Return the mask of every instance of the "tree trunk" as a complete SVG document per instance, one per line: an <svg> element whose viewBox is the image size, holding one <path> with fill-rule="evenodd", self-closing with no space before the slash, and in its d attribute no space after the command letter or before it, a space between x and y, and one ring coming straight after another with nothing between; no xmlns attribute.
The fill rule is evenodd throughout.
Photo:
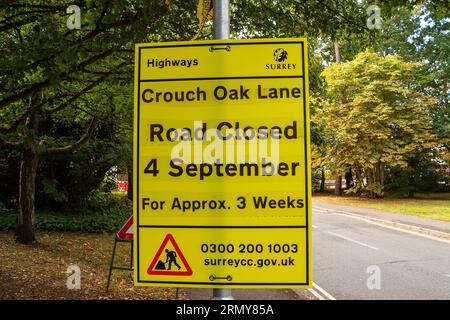
<svg viewBox="0 0 450 320"><path fill-rule="evenodd" d="M340 63L341 62L340 47L338 42L334 42L335 54L336 63Z"/></svg>
<svg viewBox="0 0 450 320"><path fill-rule="evenodd" d="M322 194L325 190L325 170L323 167L321 170L321 176L320 191Z"/></svg>
<svg viewBox="0 0 450 320"><path fill-rule="evenodd" d="M382 187L384 187L385 173L385 167L384 163L381 163L380 161L380 183Z"/></svg>
<svg viewBox="0 0 450 320"><path fill-rule="evenodd" d="M367 169L368 184L367 186L369 190L369 196L370 198L374 198L375 196L374 190L374 186L376 183L377 182L376 177L376 168L374 167Z"/></svg>
<svg viewBox="0 0 450 320"><path fill-rule="evenodd" d="M339 175L338 171L337 173L336 171L335 187L334 194L338 196L341 196L342 194L342 175Z"/></svg>
<svg viewBox="0 0 450 320"><path fill-rule="evenodd" d="M23 137L22 149L19 178L19 189L18 214L14 237L17 242L28 244L35 242L35 231L34 227L35 213L35 190L37 169L40 158L51 155L64 154L71 152L81 147L92 135L95 130L98 119L94 116L85 133L81 136L79 140L70 145L55 148L51 148L44 151L37 148L42 145L38 140L39 132L38 130L40 118L40 110L35 106L39 106L43 99L43 92L37 92L29 97L29 107L31 111L25 122Z"/></svg>
<svg viewBox="0 0 450 320"><path fill-rule="evenodd" d="M39 157L39 156L33 149L29 148L22 152L20 167L19 184L19 208L17 224L15 230L15 238L18 243L30 244L35 241L35 232L34 228L35 212L35 182Z"/></svg>
<svg viewBox="0 0 450 320"><path fill-rule="evenodd" d="M353 187L354 185L352 171L351 167L345 174L346 186L346 188L347 190Z"/></svg>
<svg viewBox="0 0 450 320"><path fill-rule="evenodd" d="M360 190L362 189L364 185L363 184L361 170L359 165L357 163L355 166L355 183L359 191Z"/></svg>
<svg viewBox="0 0 450 320"><path fill-rule="evenodd" d="M19 177L19 189L17 222L14 235L15 240L20 243L29 244L33 243L36 239L35 238L34 219L35 221L35 188L38 162L40 156L37 151L37 144L36 139L38 131L39 116L35 106L39 104L42 100L42 93L38 92L29 97L29 107L32 111L25 121L24 134L24 142L21 155Z"/></svg>
<svg viewBox="0 0 450 320"><path fill-rule="evenodd" d="M375 183L380 184L381 184L380 166L380 162L379 160L374 168L374 177Z"/></svg>

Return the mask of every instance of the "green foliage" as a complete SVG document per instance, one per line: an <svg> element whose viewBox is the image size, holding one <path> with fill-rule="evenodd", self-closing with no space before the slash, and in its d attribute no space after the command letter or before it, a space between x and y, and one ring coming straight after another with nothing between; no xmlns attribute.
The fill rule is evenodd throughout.
<svg viewBox="0 0 450 320"><path fill-rule="evenodd" d="M86 201L83 211L65 212L38 211L36 215L36 230L59 231L77 231L98 233L105 232L116 232L132 214L132 207L131 202L124 198L118 198L109 194L101 193L96 192L92 194ZM16 215L9 210L0 208L0 229L14 229L16 222Z"/></svg>
<svg viewBox="0 0 450 320"><path fill-rule="evenodd" d="M429 111L436 101L426 96L419 90L421 78L416 64L404 61L398 56L380 56L368 50L359 54L353 61L335 64L326 68L323 73L326 80L331 98L329 103L324 103L320 116L325 123L329 142L324 161L332 167L345 171L349 167L354 168L356 173L356 183L353 191L362 191L373 197L384 195L385 167L408 167L407 157L412 154L437 145L431 132Z"/></svg>
<svg viewBox="0 0 450 320"><path fill-rule="evenodd" d="M19 172L19 155L17 151L12 148L5 146L0 144L0 202L10 208L14 207L16 203L15 199L18 191L17 184L17 176Z"/></svg>
<svg viewBox="0 0 450 320"><path fill-rule="evenodd" d="M37 181L37 203L40 208L50 207L54 210L60 210L69 207L75 207L80 208L83 202L93 190L100 189L107 191L115 188L114 182L111 180L105 190L105 178L106 174L111 167L117 165L124 165L129 161L128 157L128 153L123 151L123 145L128 143L124 139L122 134L117 132L117 123L113 122L106 124L101 124L98 129L94 139L75 152L68 155L53 157L42 162L40 168ZM55 182L56 191L66 197L65 201L61 202L50 195L43 193L42 182L49 177ZM70 125L58 125L60 131L77 130L76 126L73 130Z"/></svg>
<svg viewBox="0 0 450 320"><path fill-rule="evenodd" d="M322 169L314 169L316 170L312 170L311 176L312 182L312 192L319 192L321 188L322 173Z"/></svg>
<svg viewBox="0 0 450 320"><path fill-rule="evenodd" d="M116 189L117 189L117 185L118 181L110 174L108 172L105 176L105 177L102 182L101 186L100 186L102 191L105 192L109 193Z"/></svg>
<svg viewBox="0 0 450 320"><path fill-rule="evenodd" d="M389 194L389 196L400 197L412 197L419 192L446 192L450 191L450 179L445 169L441 169L439 164L434 160L437 158L435 150L431 150L431 152L416 153L407 158L408 164L407 168L393 167L388 169L386 180L386 190Z"/></svg>
<svg viewBox="0 0 450 320"><path fill-rule="evenodd" d="M42 180L42 188L40 188L40 193L38 194L42 194L49 198L53 201L60 203L67 202L68 200L67 196L62 192L59 191L57 187L57 181L53 179L53 180L46 177L45 176Z"/></svg>
<svg viewBox="0 0 450 320"><path fill-rule="evenodd" d="M367 6L373 3L369 1L339 0L330 0L326 1L310 0L295 1L289 0L249 0L245 1L232 1L232 20L231 26L232 32L236 35L243 34L248 37L289 37L303 35L316 39L320 37L329 38L333 40L344 39L351 41L367 41L373 38L373 32L367 28ZM387 16L393 1L383 1L380 5ZM395 1L395 5L405 5L410 6L412 1L400 0Z"/></svg>
<svg viewBox="0 0 450 320"><path fill-rule="evenodd" d="M384 21L381 33L382 41L376 42L376 50L389 54L398 54L410 61L416 62L420 61L425 62L419 67L421 74L429 75L428 80L423 83L423 92L437 99L437 104L430 110L433 127L433 131L448 148L450 134L450 116L448 82L448 77L450 73L450 65L447 60L450 55L450 43L448 39L448 32L450 25L448 1L437 1L425 0L410 10L404 7L395 8L392 16Z"/></svg>
<svg viewBox="0 0 450 320"><path fill-rule="evenodd" d="M131 202L125 197L103 192L96 190L94 190L84 202L82 206L86 211L94 213L101 213L105 214L112 213L119 215L124 212L128 212L131 208Z"/></svg>

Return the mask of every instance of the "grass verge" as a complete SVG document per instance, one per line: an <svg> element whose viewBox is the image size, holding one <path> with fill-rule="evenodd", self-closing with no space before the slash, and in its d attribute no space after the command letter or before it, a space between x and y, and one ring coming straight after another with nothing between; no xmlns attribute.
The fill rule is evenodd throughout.
<svg viewBox="0 0 450 320"><path fill-rule="evenodd" d="M9 299L144 299L167 300L176 298L176 288L134 287L129 271L113 270L109 294L105 292L106 282L114 239L114 234L98 234L47 232L37 232L37 238L39 243L31 245L18 244L13 241L13 233L9 231L0 231L0 300ZM79 265L81 272L81 290L69 290L66 285L67 277L67 268L72 264ZM129 244L119 244L115 264L127 266L129 262Z"/></svg>
<svg viewBox="0 0 450 320"><path fill-rule="evenodd" d="M357 206L361 207L377 209L397 213L420 216L425 218L442 220L446 221L450 221L450 193L444 194L420 194L415 198L394 198L372 199L357 197L351 197L345 196L341 197L337 197L333 195L329 195L317 194L313 195L313 201L315 200L336 203L336 204Z"/></svg>

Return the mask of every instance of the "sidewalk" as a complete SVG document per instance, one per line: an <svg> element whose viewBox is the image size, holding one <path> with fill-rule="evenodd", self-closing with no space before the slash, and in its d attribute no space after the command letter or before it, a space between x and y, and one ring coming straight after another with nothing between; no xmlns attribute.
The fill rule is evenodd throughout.
<svg viewBox="0 0 450 320"><path fill-rule="evenodd" d="M447 233L450 235L450 222L446 221L423 218L423 217L398 213L394 213L375 209L352 206L342 205L329 202L315 200L313 199L313 208L343 211L373 218L392 221L392 222L410 225L420 228L425 228Z"/></svg>
<svg viewBox="0 0 450 320"><path fill-rule="evenodd" d="M232 289L231 291L233 296L235 300L316 300L313 294L306 289L296 290L299 294L289 289ZM186 289L180 289L180 294L187 300L211 300L213 293L213 289L195 289L190 288Z"/></svg>

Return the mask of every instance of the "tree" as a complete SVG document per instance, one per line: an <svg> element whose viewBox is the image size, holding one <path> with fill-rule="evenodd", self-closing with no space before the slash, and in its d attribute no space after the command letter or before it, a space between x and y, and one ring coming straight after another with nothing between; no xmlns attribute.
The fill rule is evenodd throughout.
<svg viewBox="0 0 450 320"><path fill-rule="evenodd" d="M448 60L450 53L450 48L448 40L448 30L450 25L448 1L435 1L428 0L422 1L411 9L404 7L392 8L393 15L384 21L379 40L375 45L375 50L383 54L398 54L408 61L417 62L424 62L419 66L421 73L429 75L428 80L422 84L422 93L436 98L437 102L430 111L434 132L439 140L441 148L445 148L447 153L450 152L450 117L448 76L450 72L450 67Z"/></svg>
<svg viewBox="0 0 450 320"><path fill-rule="evenodd" d="M418 64L403 61L398 55L382 57L370 51L361 52L353 61L333 65L326 68L323 73L332 99L331 103L325 104L321 115L326 123L328 134L332 139L327 152L327 161L338 168L344 169L350 166L355 169L355 185L351 191L367 193L371 197L384 196L385 172L386 167L407 167L407 155L436 145L436 141L431 133L430 108L435 104L435 99L429 98L420 91L420 75L418 71Z"/></svg>
<svg viewBox="0 0 450 320"><path fill-rule="evenodd" d="M402 6L391 8L391 16L384 19L378 38L373 48L382 55L395 54L402 56L405 60L413 62L420 62L419 69L420 74L428 75L426 81L422 81L420 89L426 96L432 97L438 101L429 109L432 125L432 132L436 135L438 143L433 149L417 152L408 156L408 167L392 169L387 172L387 190L398 195L407 195L411 197L418 191L445 190L449 188L448 176L445 172L448 167L450 150L450 108L448 108L448 76L450 69L448 62L448 57L450 53L450 48L448 44L449 12L448 1L438 1L424 0L419 2L411 8Z"/></svg>
<svg viewBox="0 0 450 320"><path fill-rule="evenodd" d="M169 3L156 1L152 2L142 1L136 2L134 6L127 1L103 1L99 0L79 3L83 16L81 30L69 30L64 26L68 17L66 10L70 3L52 4L42 1L12 3L1 9L3 18L0 22L0 69L0 88L0 115L2 119L0 126L0 137L3 143L16 147L20 152L19 192L18 199L18 221L15 233L16 240L23 243L34 242L35 188L37 170L40 160L71 152L83 146L95 133L97 123L104 119L110 109L111 85L117 85L124 81L130 84L132 77L132 65L130 58L132 51L132 43L146 40L149 28L164 29L165 22L162 18L169 10ZM85 128L85 132L77 137L76 135L59 136L52 131L53 126L44 126L49 122L68 121L67 116L72 113L72 121ZM74 117L71 108L77 108L78 112Z"/></svg>

